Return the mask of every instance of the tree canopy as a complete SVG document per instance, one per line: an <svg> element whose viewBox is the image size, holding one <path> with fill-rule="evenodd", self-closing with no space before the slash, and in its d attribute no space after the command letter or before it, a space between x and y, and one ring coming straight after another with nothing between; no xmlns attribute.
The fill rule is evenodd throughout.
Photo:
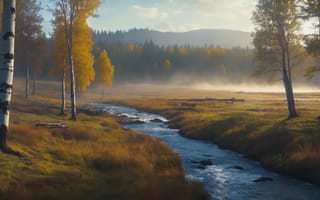
<svg viewBox="0 0 320 200"><path fill-rule="evenodd" d="M103 50L100 54L98 59L96 65L97 76L96 79L98 83L103 85L112 86L114 73L114 67L111 62L106 50Z"/></svg>
<svg viewBox="0 0 320 200"><path fill-rule="evenodd" d="M253 42L256 49L255 54L255 60L257 64L258 70L257 69L258 74L264 72L272 72L272 74L276 76L276 72L281 72L282 78L286 92L287 102L289 114L289 118L296 117L297 115L295 108L295 104L293 92L292 79L292 65L298 64L293 61L301 61L301 59L295 59L300 56L301 42L302 37L300 33L301 25L300 21L298 19L299 14L295 0L282 1L274 0L259 0L252 18L255 25L255 32L253 35L254 39Z"/></svg>
<svg viewBox="0 0 320 200"><path fill-rule="evenodd" d="M69 69L70 85L71 113L71 119L76 120L76 90L79 94L79 92L87 87L93 79L94 75L93 66L93 58L91 55L91 48L93 44L91 40L90 30L87 24L88 17L93 16L96 10L100 4L102 0L55 0L56 8L53 12L55 17L54 24L57 28L58 31L60 25L64 31L64 36L67 52L68 57L67 57Z"/></svg>

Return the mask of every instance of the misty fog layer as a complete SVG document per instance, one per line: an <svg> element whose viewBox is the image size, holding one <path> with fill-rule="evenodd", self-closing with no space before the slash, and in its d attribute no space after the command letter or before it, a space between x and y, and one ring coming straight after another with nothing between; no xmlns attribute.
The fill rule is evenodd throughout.
<svg viewBox="0 0 320 200"><path fill-rule="evenodd" d="M249 91L281 92L283 90L281 73L274 75L270 73L257 75L256 73L257 69L254 60L254 50L248 45L239 45L238 41L243 39L243 32L229 31L201 31L189 33L181 33L181 37L185 39L183 43L172 39L174 34L170 33L159 33L154 31L134 29L128 32L95 32L94 36L96 43L96 49L107 49L111 60L115 67L114 84L151 84L192 86L195 85L199 89L207 88L221 90L226 89L234 91L240 91L244 90ZM295 91L302 92L308 90L304 87L300 86L316 84L320 82L319 76L309 81L304 76L302 71L305 66L293 66L298 69L298 76L294 77L294 85L302 88L295 88ZM218 46L219 42L217 38L220 38L220 42L228 40L229 42L228 46ZM195 37L208 43L192 43L194 37ZM245 41L249 44L251 39L250 34L247 34L248 38ZM157 40L160 38L165 42L162 43Z"/></svg>

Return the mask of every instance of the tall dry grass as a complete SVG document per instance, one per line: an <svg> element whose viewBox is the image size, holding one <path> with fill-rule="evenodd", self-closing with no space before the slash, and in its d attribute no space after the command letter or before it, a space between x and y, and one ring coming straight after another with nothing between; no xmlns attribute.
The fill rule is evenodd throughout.
<svg viewBox="0 0 320 200"><path fill-rule="evenodd" d="M0 199L49 199L124 199L138 199L208 199L208 195L200 184L188 182L185 180L180 158L165 145L153 138L131 131L123 129L114 119L103 117L79 114L77 122L68 120L69 116L58 116L59 110L58 102L60 93L50 90L48 95L50 99L46 97L32 97L26 101L20 93L15 93L12 108L10 128L8 138L8 145L13 149L21 153L24 157L16 157L11 155L0 153ZM62 122L67 128L50 129L34 126L39 122Z"/></svg>
<svg viewBox="0 0 320 200"><path fill-rule="evenodd" d="M228 148L240 152L253 159L260 160L264 166L277 171L310 181L314 183L320 184L320 172L316 169L320 167L320 117L319 119L320 111L319 93L296 94L297 104L297 109L300 117L289 120L287 118L287 110L285 102L285 95L272 93L267 94L251 93L235 93L227 92L224 94L207 91L207 95L211 95L219 98L232 97L245 99L245 102L231 104L226 102L193 101L189 101L184 98L196 98L196 96L204 93L190 90L191 93L176 91L174 101L159 96L139 98L137 97L129 99L119 98L115 98L109 101L138 108L144 110L156 112L164 115L170 119L170 125L181 130L181 134L187 137L212 141L224 148Z"/></svg>

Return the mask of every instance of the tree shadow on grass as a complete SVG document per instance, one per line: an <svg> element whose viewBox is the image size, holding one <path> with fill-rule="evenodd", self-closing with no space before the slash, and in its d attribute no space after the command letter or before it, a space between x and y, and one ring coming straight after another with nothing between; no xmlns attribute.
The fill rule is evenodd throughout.
<svg viewBox="0 0 320 200"><path fill-rule="evenodd" d="M14 156L21 158L25 158L27 157L20 152L16 151L10 147L9 146L5 146L1 148L1 151L2 153Z"/></svg>

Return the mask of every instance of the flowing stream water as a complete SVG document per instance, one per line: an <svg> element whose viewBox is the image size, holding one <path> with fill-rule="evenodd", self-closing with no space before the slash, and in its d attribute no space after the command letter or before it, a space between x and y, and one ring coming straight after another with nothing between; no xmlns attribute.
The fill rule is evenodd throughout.
<svg viewBox="0 0 320 200"><path fill-rule="evenodd" d="M186 172L186 178L190 180L194 180L204 183L206 190L210 193L212 200L248 200L252 199L263 200L320 200L320 187L266 170L260 166L259 162L252 161L245 158L240 154L227 150L221 149L216 145L210 142L194 140L183 137L178 134L179 130L168 128L165 118L159 115L150 113L142 112L132 108L107 104L91 104L96 109L100 109L114 114L123 115L131 119L141 122L124 125L125 128L132 129L151 136L158 138L172 149L179 154L183 162L183 166ZM264 176L265 181L257 181Z"/></svg>

